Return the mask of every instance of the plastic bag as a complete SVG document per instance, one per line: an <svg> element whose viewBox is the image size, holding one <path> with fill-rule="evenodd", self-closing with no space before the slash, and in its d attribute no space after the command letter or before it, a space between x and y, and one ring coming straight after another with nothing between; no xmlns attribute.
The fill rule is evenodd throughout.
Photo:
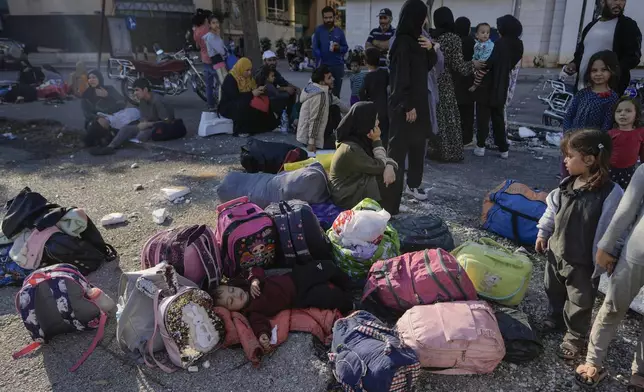
<svg viewBox="0 0 644 392"><path fill-rule="evenodd" d="M364 246L372 244L379 244L384 234L386 228L391 216L386 210L382 209L379 211L369 211L371 210L355 211L351 210L342 212L335 221L333 225L333 229L338 236L343 247Z"/></svg>

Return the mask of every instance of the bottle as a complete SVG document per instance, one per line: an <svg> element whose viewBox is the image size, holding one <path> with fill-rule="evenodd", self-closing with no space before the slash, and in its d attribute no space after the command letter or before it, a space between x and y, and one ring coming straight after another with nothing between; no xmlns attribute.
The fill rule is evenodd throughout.
<svg viewBox="0 0 644 392"><path fill-rule="evenodd" d="M105 293L99 288L94 287L89 289L87 293L87 297L96 303L101 310L107 313L114 309L116 303Z"/></svg>
<svg viewBox="0 0 644 392"><path fill-rule="evenodd" d="M285 109L284 109L281 115L281 118L280 131L284 134L288 133L289 127L289 119Z"/></svg>

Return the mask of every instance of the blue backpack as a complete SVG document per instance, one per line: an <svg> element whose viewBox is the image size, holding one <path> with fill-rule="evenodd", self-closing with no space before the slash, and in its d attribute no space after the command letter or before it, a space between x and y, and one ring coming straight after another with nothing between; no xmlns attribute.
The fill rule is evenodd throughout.
<svg viewBox="0 0 644 392"><path fill-rule="evenodd" d="M537 223L545 212L547 207L546 201L548 193L527 186L514 180L506 180L488 194L485 198L483 204L481 222L484 229L520 244L533 245L536 241L538 232Z"/></svg>
<svg viewBox="0 0 644 392"><path fill-rule="evenodd" d="M333 339L329 358L333 367L333 373L337 381L341 384L344 391L359 392L369 391L374 392L413 391L420 371L420 364L414 351L405 345L394 330L384 325L381 321L371 314L365 311L357 311L347 317L336 321L333 328Z"/></svg>

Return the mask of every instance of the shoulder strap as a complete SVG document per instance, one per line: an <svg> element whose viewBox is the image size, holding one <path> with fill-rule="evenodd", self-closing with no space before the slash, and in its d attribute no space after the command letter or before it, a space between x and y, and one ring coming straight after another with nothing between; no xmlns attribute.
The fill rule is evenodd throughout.
<svg viewBox="0 0 644 392"><path fill-rule="evenodd" d="M147 355L143 354L144 361L148 367L153 368L156 366L163 370L164 372L169 373L173 373L178 369L175 367L171 367L164 364L155 357L154 352L154 341L159 331L159 324L160 322L158 313L159 303L159 298L161 294L161 290L158 290L155 296L153 301L154 317L154 331L152 337L148 340L147 345L148 353L154 362L153 364L148 360Z"/></svg>
<svg viewBox="0 0 644 392"><path fill-rule="evenodd" d="M304 262L312 261L312 257L306 241L301 209L296 211L289 205L287 201L282 201L281 203L287 213L287 217L289 226L292 243L299 261Z"/></svg>

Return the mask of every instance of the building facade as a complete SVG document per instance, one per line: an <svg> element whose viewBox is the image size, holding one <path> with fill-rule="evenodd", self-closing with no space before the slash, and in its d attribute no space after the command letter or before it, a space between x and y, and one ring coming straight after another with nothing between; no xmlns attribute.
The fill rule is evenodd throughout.
<svg viewBox="0 0 644 392"><path fill-rule="evenodd" d="M524 28L523 37L524 49L523 67L544 66L552 67L569 62L573 57L578 37L580 23L583 17L583 27L592 20L595 9L595 0L434 0L433 9L443 6L449 7L456 18L462 16L468 17L474 26L483 22L489 23L494 27L496 19L501 15L511 14L521 20ZM404 1L400 0L347 0L346 9L346 33L349 46L364 45L369 31L378 25L377 15L379 10L386 7L392 10L394 18L393 24L396 25L398 15ZM644 32L644 5L642 0L628 0L625 14L637 21ZM583 16L584 2L586 8Z"/></svg>

